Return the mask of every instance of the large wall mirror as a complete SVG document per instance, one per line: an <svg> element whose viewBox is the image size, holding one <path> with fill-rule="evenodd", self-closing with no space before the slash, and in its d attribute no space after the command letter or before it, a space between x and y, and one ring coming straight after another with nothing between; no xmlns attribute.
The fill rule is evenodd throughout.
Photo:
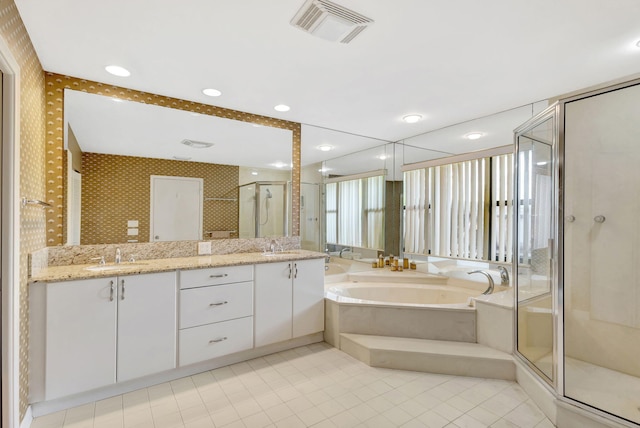
<svg viewBox="0 0 640 428"><path fill-rule="evenodd" d="M190 239L243 238L292 235L292 148L293 134L292 130L118 98L105 94L95 94L67 88L64 92L64 140L66 173L64 195L64 244L93 244L170 241Z"/></svg>
<svg viewBox="0 0 640 428"><path fill-rule="evenodd" d="M239 112L218 107L160 96L48 73L47 78L49 103L48 144L57 147L50 150L47 162L50 178L47 188L52 208L48 210L48 245L79 244L83 245L204 239L294 236L299 235L300 124ZM177 230L176 224L188 226L184 236L164 232Z"/></svg>

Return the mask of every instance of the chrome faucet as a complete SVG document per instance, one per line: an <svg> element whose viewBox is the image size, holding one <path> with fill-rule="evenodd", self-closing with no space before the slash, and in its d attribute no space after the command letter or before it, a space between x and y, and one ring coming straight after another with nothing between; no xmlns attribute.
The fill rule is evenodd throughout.
<svg viewBox="0 0 640 428"><path fill-rule="evenodd" d="M115 264L120 264L121 262L121 252L120 248L118 248L116 249L115 258Z"/></svg>
<svg viewBox="0 0 640 428"><path fill-rule="evenodd" d="M499 266L498 269L500 273L501 280L501 284L504 285L508 285L510 281L508 270L503 266Z"/></svg>
<svg viewBox="0 0 640 428"><path fill-rule="evenodd" d="M276 242L275 240L271 240L270 247L270 249L271 253L275 253L276 247Z"/></svg>
<svg viewBox="0 0 640 428"><path fill-rule="evenodd" d="M489 287L481 294L486 295L493 293L494 287L495 286L494 281L490 274L484 271L480 270L476 270L474 271L468 272L469 276L470 274L479 273L485 275L487 278L489 283Z"/></svg>
<svg viewBox="0 0 640 428"><path fill-rule="evenodd" d="M352 252L351 248L346 247L342 249L341 249L339 254L340 258L343 258L343 253L346 252Z"/></svg>

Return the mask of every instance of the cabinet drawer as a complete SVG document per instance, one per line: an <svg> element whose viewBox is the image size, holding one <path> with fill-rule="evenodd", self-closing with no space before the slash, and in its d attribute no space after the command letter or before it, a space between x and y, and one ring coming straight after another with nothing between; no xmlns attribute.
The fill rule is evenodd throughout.
<svg viewBox="0 0 640 428"><path fill-rule="evenodd" d="M180 291L180 328L186 328L244 317L253 316L253 282L243 282L241 283L186 289Z"/></svg>
<svg viewBox="0 0 640 428"><path fill-rule="evenodd" d="M216 268L212 268L189 270L180 271L180 288L182 289L206 286L249 281L253 281L253 265L246 265L242 266L233 266Z"/></svg>
<svg viewBox="0 0 640 428"><path fill-rule="evenodd" d="M253 316L180 330L179 335L180 340L179 347L179 365L183 366L252 348L253 340Z"/></svg>

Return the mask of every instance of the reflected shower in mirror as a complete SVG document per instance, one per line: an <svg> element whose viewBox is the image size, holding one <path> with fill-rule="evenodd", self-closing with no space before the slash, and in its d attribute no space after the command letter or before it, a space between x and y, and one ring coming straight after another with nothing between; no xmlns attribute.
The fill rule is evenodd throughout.
<svg viewBox="0 0 640 428"><path fill-rule="evenodd" d="M169 187L161 193L151 194L151 176L197 178L202 180L200 217L189 220L201 222L202 235L194 239L234 238L239 236L241 219L238 201L240 186L251 181L291 181L292 149L292 131L181 110L66 89L64 106L65 146L67 150L66 228L67 244L90 244L162 241L167 234L161 230L161 224L171 224L172 220L163 218L169 212L165 209L154 209L153 200L168 198L174 206L186 207L185 193ZM284 192L282 204L272 206L273 216L283 217L282 227L272 230L273 235L290 235L290 192Z"/></svg>

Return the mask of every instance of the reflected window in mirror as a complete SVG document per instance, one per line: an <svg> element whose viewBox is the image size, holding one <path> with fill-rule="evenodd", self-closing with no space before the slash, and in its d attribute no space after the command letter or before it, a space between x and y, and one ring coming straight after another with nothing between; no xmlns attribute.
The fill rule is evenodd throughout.
<svg viewBox="0 0 640 428"><path fill-rule="evenodd" d="M404 250L407 254L436 256L475 260L486 260L502 262L512 262L513 188L513 156L511 146L478 153L453 157L404 167Z"/></svg>
<svg viewBox="0 0 640 428"><path fill-rule="evenodd" d="M385 172L381 171L371 172L373 173L329 179L326 184L326 238L328 244L365 248L375 250L384 250L385 198Z"/></svg>

